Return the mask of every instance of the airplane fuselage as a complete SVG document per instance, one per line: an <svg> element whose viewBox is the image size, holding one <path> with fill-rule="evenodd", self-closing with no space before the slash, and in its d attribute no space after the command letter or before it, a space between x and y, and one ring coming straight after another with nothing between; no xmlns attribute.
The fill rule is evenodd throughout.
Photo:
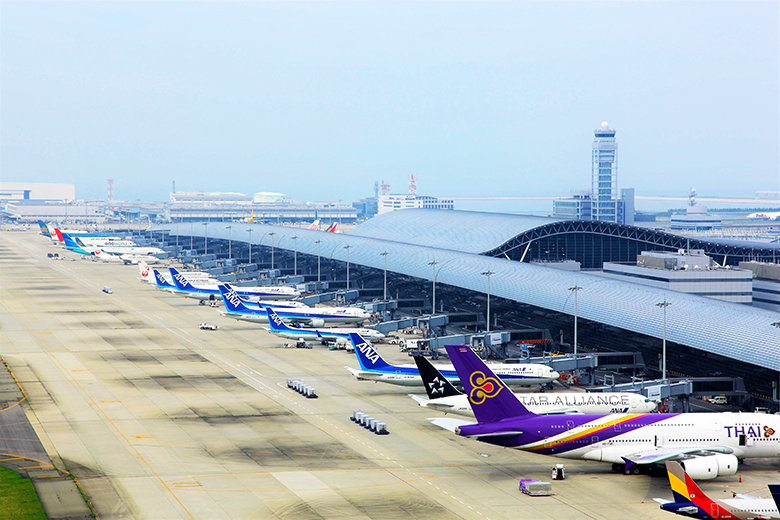
<svg viewBox="0 0 780 520"><path fill-rule="evenodd" d="M562 393L514 393L517 397L528 410L536 414L570 414L649 413L656 409L656 403L639 394L622 392L606 393L560 392ZM466 395L462 394L453 396L430 399L414 397L421 406L446 413L474 417L474 413Z"/></svg>
<svg viewBox="0 0 780 520"><path fill-rule="evenodd" d="M545 365L527 364L523 365L511 364L490 364L491 369L507 384L511 386L522 386L543 385L553 382L560 376ZM403 386L423 386L423 381L416 366L403 365L399 366L388 366L384 368L359 369L350 367L346 367L357 379L381 382ZM460 380L451 365L437 365L436 367L452 384L460 384Z"/></svg>
<svg viewBox="0 0 780 520"><path fill-rule="evenodd" d="M641 451L661 448L673 450L693 450L710 448L716 451L725 448L736 457L776 457L780 455L780 417L766 414L725 413L575 415L567 416L531 416L527 418L507 419L499 422L465 425L458 428L455 432L465 437L476 436L482 441L502 446L559 457L621 463L624 457ZM523 432L517 435L484 436L487 432Z"/></svg>

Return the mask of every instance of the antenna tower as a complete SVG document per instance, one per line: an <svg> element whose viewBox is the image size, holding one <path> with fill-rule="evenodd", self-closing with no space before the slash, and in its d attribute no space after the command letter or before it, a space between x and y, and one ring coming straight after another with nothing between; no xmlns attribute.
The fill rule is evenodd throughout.
<svg viewBox="0 0 780 520"><path fill-rule="evenodd" d="M107 179L107 200L112 202L113 198L113 185L114 181L112 178L108 178L110 179Z"/></svg>
<svg viewBox="0 0 780 520"><path fill-rule="evenodd" d="M380 185L381 189L381 193L384 197L384 195L389 195L390 191L390 184L385 183L385 182L386 181L382 180Z"/></svg>
<svg viewBox="0 0 780 520"><path fill-rule="evenodd" d="M379 181L375 181L374 184L374 188L375 198L378 198L379 192Z"/></svg>
<svg viewBox="0 0 780 520"><path fill-rule="evenodd" d="M416 195L416 178L414 174L410 174L409 183L409 195L417 196Z"/></svg>

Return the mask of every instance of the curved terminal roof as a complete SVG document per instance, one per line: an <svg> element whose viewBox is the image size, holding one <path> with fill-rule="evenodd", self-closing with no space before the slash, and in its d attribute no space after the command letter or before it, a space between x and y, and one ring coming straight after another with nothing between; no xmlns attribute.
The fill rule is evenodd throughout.
<svg viewBox="0 0 780 520"><path fill-rule="evenodd" d="M487 292L487 279L479 274L491 270L491 294L539 307L573 315L574 301L570 287L577 285L583 287L578 296L578 315L587 319L658 338L662 337L662 311L655 305L665 299L673 304L667 310L667 337L670 341L780 372L780 329L771 324L780 321L780 313L742 305L595 276L582 272L571 272L509 260L427 246L345 234L329 233L291 227L235 223L210 223L207 237L245 242L248 237L246 230L252 228L251 238L254 245L271 246L270 232L274 232L273 241L276 248L315 255L383 270L384 258L379 254L386 250L388 271L425 279L432 279L431 261L437 260L437 280L442 283L479 292ZM153 227L154 230L169 229L173 235L178 233L176 224ZM194 226L195 236L204 236L204 226ZM181 234L189 236L190 224L182 224Z"/></svg>
<svg viewBox="0 0 780 520"><path fill-rule="evenodd" d="M531 229L560 221L554 218L480 212L420 209L410 209L390 212L372 218L344 234L458 251L479 254L500 246L514 237Z"/></svg>

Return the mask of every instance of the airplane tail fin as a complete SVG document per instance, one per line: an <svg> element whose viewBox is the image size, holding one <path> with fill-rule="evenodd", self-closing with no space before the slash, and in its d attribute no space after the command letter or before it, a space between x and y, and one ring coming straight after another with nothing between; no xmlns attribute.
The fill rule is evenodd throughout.
<svg viewBox="0 0 780 520"><path fill-rule="evenodd" d="M40 229L42 235L49 237L51 237L51 234L47 226L43 221L39 220L38 222Z"/></svg>
<svg viewBox="0 0 780 520"><path fill-rule="evenodd" d="M715 518L727 518L732 516L725 509L706 495L686 472L682 464L676 461L667 461L666 466L671 487L676 504L685 503L690 503Z"/></svg>
<svg viewBox="0 0 780 520"><path fill-rule="evenodd" d="M195 289L184 276L176 269L172 267L169 267L173 282L177 289L181 291L191 291Z"/></svg>
<svg viewBox="0 0 780 520"><path fill-rule="evenodd" d="M511 417L534 416L490 369L474 352L470 347L459 345L446 345L445 347L470 402L476 418L479 423L494 422Z"/></svg>
<svg viewBox="0 0 780 520"><path fill-rule="evenodd" d="M338 224L339 223L334 223L330 225L326 231L327 232L331 233L335 233L336 228Z"/></svg>
<svg viewBox="0 0 780 520"><path fill-rule="evenodd" d="M439 371L428 359L423 356L414 356L414 360L417 366L429 399L435 399L444 397L448 397L461 394Z"/></svg>
<svg viewBox="0 0 780 520"><path fill-rule="evenodd" d="M64 243L64 238L62 233L58 227L55 227L55 235L59 241L60 243Z"/></svg>
<svg viewBox="0 0 780 520"><path fill-rule="evenodd" d="M222 297L225 307L228 312L239 313L251 313L251 310L245 306L238 293L228 284L219 284L218 288Z"/></svg>
<svg viewBox="0 0 780 520"><path fill-rule="evenodd" d="M269 325L272 331L277 332L289 332L294 330L285 324L284 322L278 315L271 307L265 307L265 309L269 319Z"/></svg>
<svg viewBox="0 0 780 520"><path fill-rule="evenodd" d="M57 233L58 237L60 237L64 243L66 247L71 248L82 248L66 233L62 233L58 228Z"/></svg>
<svg viewBox="0 0 780 520"><path fill-rule="evenodd" d="M357 333L350 333L349 336L352 343L361 368L365 370L385 368L390 366L370 344L370 343Z"/></svg>
<svg viewBox="0 0 780 520"><path fill-rule="evenodd" d="M150 272L150 268L148 264L144 261L143 260L139 260L137 264L139 269L139 274L141 278L145 280L149 278Z"/></svg>
<svg viewBox="0 0 780 520"><path fill-rule="evenodd" d="M169 289L174 287L174 286L167 282L157 270L153 270L153 272L155 280L157 287Z"/></svg>
<svg viewBox="0 0 780 520"><path fill-rule="evenodd" d="M780 485L776 484L769 484L768 486L773 499L778 510L780 510Z"/></svg>
<svg viewBox="0 0 780 520"><path fill-rule="evenodd" d="M314 221L309 227L310 230L319 230L320 220L318 219Z"/></svg>

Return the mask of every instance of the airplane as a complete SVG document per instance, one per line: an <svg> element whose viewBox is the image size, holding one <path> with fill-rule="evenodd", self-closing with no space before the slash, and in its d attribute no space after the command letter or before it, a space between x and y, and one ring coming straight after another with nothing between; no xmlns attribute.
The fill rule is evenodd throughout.
<svg viewBox="0 0 780 520"><path fill-rule="evenodd" d="M780 212L759 212L757 213L751 213L746 216L747 219L756 220L780 220Z"/></svg>
<svg viewBox="0 0 780 520"><path fill-rule="evenodd" d="M64 247L69 250L86 256L94 256L94 250L88 250L80 246L66 233L62 233L57 229L57 234L62 236L64 243Z"/></svg>
<svg viewBox="0 0 780 520"><path fill-rule="evenodd" d="M319 231L319 226L321 221L318 219L317 219L310 225L308 229L317 231L318 229Z"/></svg>
<svg viewBox="0 0 780 520"><path fill-rule="evenodd" d="M169 267L173 282L178 292L186 297L203 300L215 300L219 298L220 292L218 287L219 283L212 283L195 285L191 283L174 268ZM261 299L263 298L272 300L283 299L290 299L300 296L300 292L290 287L284 286L268 286L266 287L243 287L236 289L237 293L242 297L247 298Z"/></svg>
<svg viewBox="0 0 780 520"><path fill-rule="evenodd" d="M351 333L350 338L353 344L360 368L344 367L359 380L367 380L405 386L423 386L423 381L416 365L405 365L397 366L388 364L374 348L363 338L359 334ZM532 364L491 364L504 377L508 384L520 386L541 385L548 385L558 378L559 374L546 365ZM452 365L439 365L438 368L444 377L452 382L459 383L458 377L454 370Z"/></svg>
<svg viewBox="0 0 780 520"><path fill-rule="evenodd" d="M336 231L336 228L338 224L339 223L333 223L327 228L326 232L333 233L337 232Z"/></svg>
<svg viewBox="0 0 780 520"><path fill-rule="evenodd" d="M61 235L66 248L73 250L82 254L87 254L92 255L97 248L106 253L121 255L125 254L140 255L144 256L153 254L164 253L162 249L154 247L122 246L94 246L86 244L77 237L75 239L66 232L56 229L58 236Z"/></svg>
<svg viewBox="0 0 780 520"><path fill-rule="evenodd" d="M274 306L277 315L283 319L292 322L309 325L316 328L322 327L326 323L353 323L363 321L371 316L362 309L357 308L309 307L286 309L278 306ZM254 309L247 307L235 290L225 285L220 285L219 289L227 311L220 311L223 316L233 318L237 320L261 323L268 322L268 315L264 308Z"/></svg>
<svg viewBox="0 0 780 520"><path fill-rule="evenodd" d="M607 393L564 392L551 394L541 393L515 393L516 397L531 411L540 415L563 414L628 413L649 413L656 409L656 403L640 394L623 392ZM428 359L423 356L415 356L414 359L425 387L427 397L409 394L420 406L437 410L442 412L474 417L467 395L460 392L446 379Z"/></svg>
<svg viewBox="0 0 780 520"><path fill-rule="evenodd" d="M313 328L291 327L285 324L283 320L279 317L274 309L270 307L266 307L270 331L282 337L295 339L302 338L307 338L316 339L320 341L324 344L330 343L343 344L349 343L349 334L355 332L361 334L361 336L373 339L380 339L386 336L374 329L362 328L358 329L352 328Z"/></svg>
<svg viewBox="0 0 780 520"><path fill-rule="evenodd" d="M738 469L738 458L777 458L780 453L780 416L755 413L712 413L540 415L531 412L509 391L505 391L506 385L468 346L445 346L472 405L478 423L445 418L428 419L434 424L461 436L500 446L565 458L610 462L614 471L637 475L644 472L657 475L660 465L669 460L684 460L687 472L694 479L711 479L721 475L734 475Z"/></svg>
<svg viewBox="0 0 780 520"><path fill-rule="evenodd" d="M187 271L179 273L192 283L199 282L214 281L210 274L206 272ZM146 260L141 259L137 263L139 270L140 280L150 283L155 283L155 278ZM173 284L172 279L168 273L160 273L167 283ZM158 261L160 260L155 257L151 257Z"/></svg>
<svg viewBox="0 0 780 520"><path fill-rule="evenodd" d="M82 236L80 237L71 235L71 238L80 246L85 248L90 247L96 248L97 247L111 246L120 247L138 247L135 242L128 240L123 240L118 237L106 236L100 237Z"/></svg>
<svg viewBox="0 0 780 520"><path fill-rule="evenodd" d="M772 499L765 499L742 494L734 493L732 499L711 499L701 490L687 473L682 464L675 461L667 461L666 466L674 500L670 501L659 498L652 499L660 504L660 509L688 517L710 520L723 519L780 519L780 485L768 485Z"/></svg>

